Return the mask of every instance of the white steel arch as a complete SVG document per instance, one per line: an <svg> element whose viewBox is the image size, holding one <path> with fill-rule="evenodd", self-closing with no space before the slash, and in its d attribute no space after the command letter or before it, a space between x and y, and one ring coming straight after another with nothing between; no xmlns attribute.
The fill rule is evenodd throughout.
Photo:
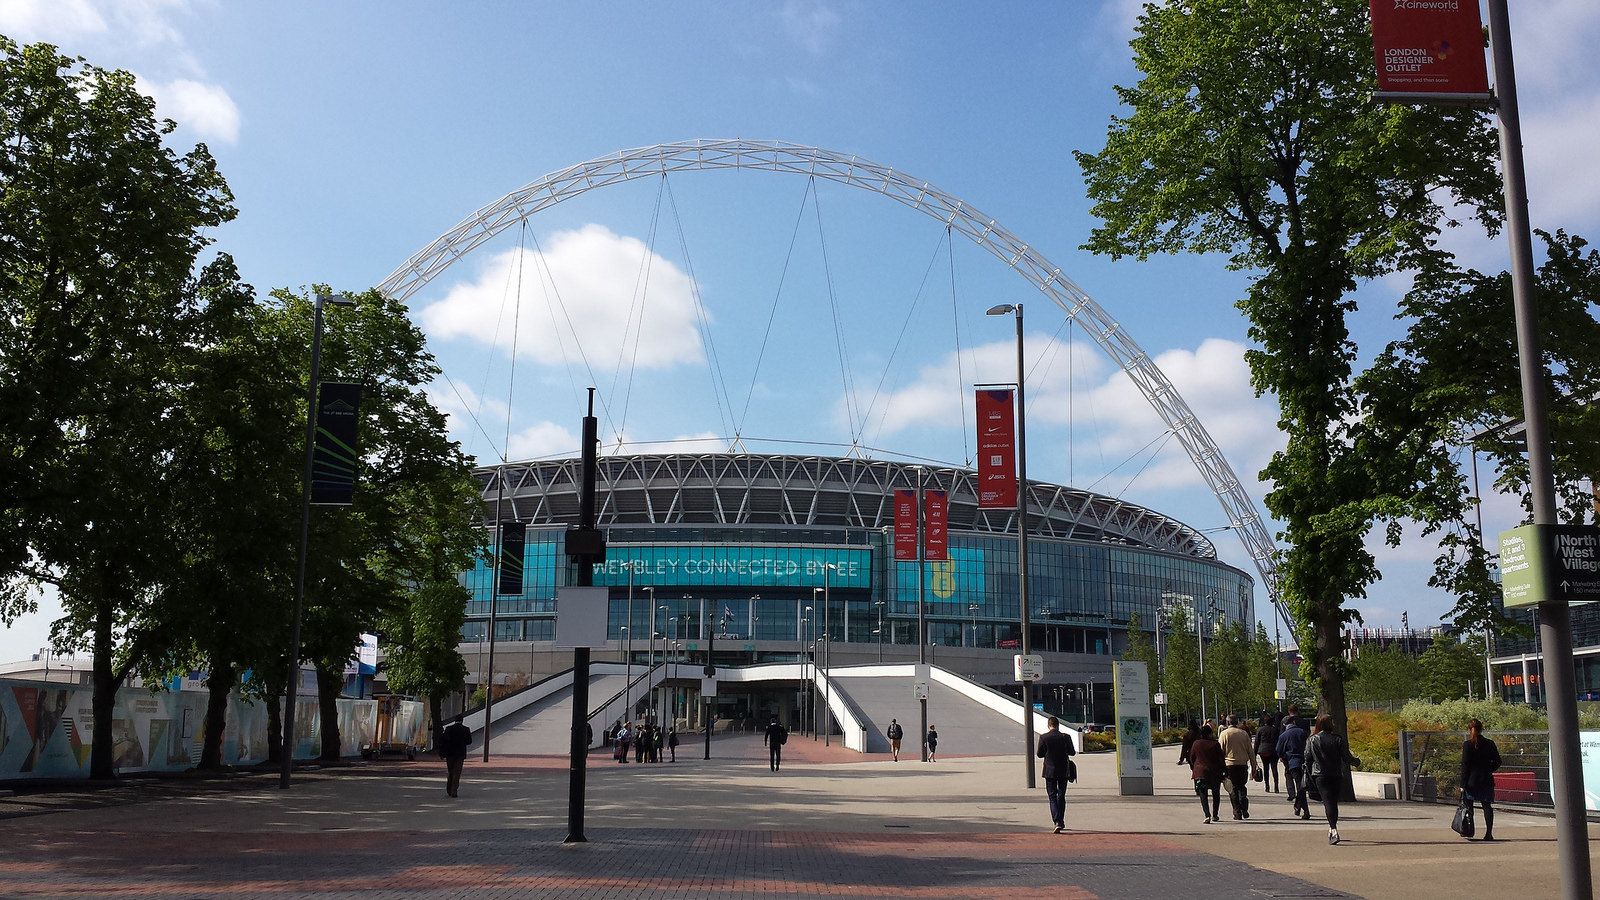
<svg viewBox="0 0 1600 900"><path fill-rule="evenodd" d="M798 174L869 190L935 218L1004 262L1079 322L1101 347L1128 375L1176 437L1218 500L1232 529L1238 532L1282 621L1294 631L1281 599L1274 540L1230 464L1170 381L1114 318L1049 260L973 206L924 181L860 157L787 142L733 139L673 142L626 150L558 170L481 208L409 258L377 287L387 295L402 302L483 242L543 210L597 188L632 180L684 171L733 169Z"/></svg>

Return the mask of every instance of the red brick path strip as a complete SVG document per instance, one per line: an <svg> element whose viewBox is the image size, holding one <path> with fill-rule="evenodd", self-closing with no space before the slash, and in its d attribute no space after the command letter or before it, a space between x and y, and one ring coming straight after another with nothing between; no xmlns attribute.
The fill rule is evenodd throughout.
<svg viewBox="0 0 1600 900"><path fill-rule="evenodd" d="M1230 895L1301 889L1299 896L1343 896L1145 835L1082 834L881 834L706 830L624 829L591 832L589 844L563 845L559 831L499 829L455 832L193 833L176 823L170 833L60 832L13 841L0 848L0 895L7 897L147 897L468 898L474 900L511 897L572 898L661 896L694 898L787 897L1004 898L1008 900L1166 897L1193 892L1196 885L1227 885Z"/></svg>

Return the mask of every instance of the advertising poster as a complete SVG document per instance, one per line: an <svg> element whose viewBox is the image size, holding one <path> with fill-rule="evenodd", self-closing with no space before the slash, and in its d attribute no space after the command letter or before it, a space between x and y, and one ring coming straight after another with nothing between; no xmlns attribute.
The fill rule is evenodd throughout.
<svg viewBox="0 0 1600 900"><path fill-rule="evenodd" d="M1477 0L1371 0L1370 6L1379 92L1431 95L1488 95L1484 36Z"/></svg>
<svg viewBox="0 0 1600 900"><path fill-rule="evenodd" d="M1583 773L1585 808L1591 812L1600 811L1600 731L1581 731L1579 735L1581 768Z"/></svg>
<svg viewBox="0 0 1600 900"><path fill-rule="evenodd" d="M526 524L519 522L501 522L500 530L499 568L497 582L497 593L502 596L509 595L515 596L523 594L524 582L526 534Z"/></svg>
<svg viewBox="0 0 1600 900"><path fill-rule="evenodd" d="M313 452L311 503L315 505L348 505L352 503L358 463L357 436L362 385L324 381L319 386L319 400Z"/></svg>
<svg viewBox="0 0 1600 900"><path fill-rule="evenodd" d="M940 562L948 560L948 500L945 490L929 490L924 492L925 520L924 553L926 560Z"/></svg>
<svg viewBox="0 0 1600 900"><path fill-rule="evenodd" d="M894 514L893 535L894 559L898 561L915 561L917 557L917 532L916 491L907 489L899 489L894 492Z"/></svg>
<svg viewBox="0 0 1600 900"><path fill-rule="evenodd" d="M1017 490L1013 393L1012 389L980 389L976 392L978 476L978 508L1012 508L1017 504Z"/></svg>

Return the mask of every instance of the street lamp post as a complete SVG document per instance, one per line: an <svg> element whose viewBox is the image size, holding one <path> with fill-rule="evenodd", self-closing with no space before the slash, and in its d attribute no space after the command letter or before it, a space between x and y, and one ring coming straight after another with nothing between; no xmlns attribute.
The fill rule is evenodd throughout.
<svg viewBox="0 0 1600 900"><path fill-rule="evenodd" d="M814 733L812 727L815 718L814 681L815 662L814 657L814 628L809 627L814 620L814 608L806 605L802 619L803 642L802 653L804 661L802 672L805 679L804 689L805 693L804 710L802 721L802 733Z"/></svg>
<svg viewBox="0 0 1600 900"><path fill-rule="evenodd" d="M353 306L354 302L343 295L317 294L314 299L314 318L307 395L307 412L300 530L298 551L295 608L292 626L286 704L283 720L283 740L279 789L288 789L291 780L299 673L299 663L307 565L311 500L321 347L324 321L323 309L325 302L340 306ZM495 587L491 581L491 597Z"/></svg>
<svg viewBox="0 0 1600 900"><path fill-rule="evenodd" d="M979 605L975 603L968 606L971 620L970 624L972 633L971 644L973 648L977 648L976 631L976 613L979 609Z"/></svg>
<svg viewBox="0 0 1600 900"><path fill-rule="evenodd" d="M829 747L831 740L831 629L829 618L831 612L830 589L830 572L838 569L835 563L825 563L823 569L824 579L823 596L824 618L824 645L823 649L824 677L824 705L822 719L824 727L824 744ZM846 633L848 630L848 618L846 618Z"/></svg>
<svg viewBox="0 0 1600 900"><path fill-rule="evenodd" d="M1028 486L1026 470L1026 430L1024 336L1024 307L1020 304L999 304L987 310L986 315L996 316L1015 314L1016 342L1017 466L1018 470L1017 499L1018 561L1018 586L1021 633L1020 647L1022 655L1029 656L1031 648L1028 592L1027 551L1028 521ZM1021 685L1024 724L1024 755L1026 771L1026 787L1036 787L1034 753L1034 728L1030 681L1022 680Z"/></svg>

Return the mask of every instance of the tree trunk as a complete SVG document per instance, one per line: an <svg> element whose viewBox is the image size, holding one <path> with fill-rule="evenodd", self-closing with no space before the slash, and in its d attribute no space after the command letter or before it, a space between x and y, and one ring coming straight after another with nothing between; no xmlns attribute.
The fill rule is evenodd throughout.
<svg viewBox="0 0 1600 900"><path fill-rule="evenodd" d="M237 679L236 670L230 665L219 662L219 658L214 654L211 659L211 669L207 680L208 696L204 725L202 753L198 768L207 771L214 771L223 768L223 738L226 722L228 699Z"/></svg>
<svg viewBox="0 0 1600 900"><path fill-rule="evenodd" d="M282 695L269 682L265 701L267 705L267 759L269 763L278 764L282 761L283 724L282 717Z"/></svg>
<svg viewBox="0 0 1600 900"><path fill-rule="evenodd" d="M342 673L336 672L319 664L317 668L317 678L321 724L321 761L338 761L341 757L341 738L339 729L337 705L336 701L343 685Z"/></svg>
<svg viewBox="0 0 1600 900"><path fill-rule="evenodd" d="M114 748L113 729L118 681L113 670L113 605L108 599L97 601L93 638L93 673L91 759L90 777L97 780L114 778L113 757Z"/></svg>
<svg viewBox="0 0 1600 900"><path fill-rule="evenodd" d="M430 731L433 740L431 746L439 747L438 740L443 728L443 694L439 692L433 692L429 694Z"/></svg>

